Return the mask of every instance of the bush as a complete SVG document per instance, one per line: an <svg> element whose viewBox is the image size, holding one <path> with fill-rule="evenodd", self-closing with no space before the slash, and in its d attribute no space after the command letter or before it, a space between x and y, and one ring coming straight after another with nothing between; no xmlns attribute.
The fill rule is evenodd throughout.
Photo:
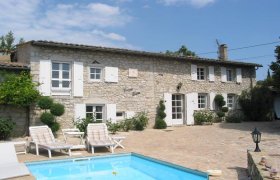
<svg viewBox="0 0 280 180"><path fill-rule="evenodd" d="M270 118L271 110L273 106L273 98L272 93L270 89L266 87L261 87L257 86L248 91L242 91L242 94L240 95L238 100L244 114L245 118L245 120L250 121L266 121L271 120Z"/></svg>
<svg viewBox="0 0 280 180"><path fill-rule="evenodd" d="M44 110L50 109L52 107L53 103L53 99L47 96L44 96L40 97L37 103L40 108Z"/></svg>
<svg viewBox="0 0 280 180"><path fill-rule="evenodd" d="M156 119L154 127L156 129L166 129L167 127L167 125L165 121L161 119Z"/></svg>
<svg viewBox="0 0 280 180"><path fill-rule="evenodd" d="M119 122L119 129L123 131L128 132L128 131L133 129L133 126L132 119L126 119L124 120Z"/></svg>
<svg viewBox="0 0 280 180"><path fill-rule="evenodd" d="M60 128L60 124L58 122L54 122L49 126L51 129L53 133L54 131L54 133L58 131Z"/></svg>
<svg viewBox="0 0 280 180"><path fill-rule="evenodd" d="M199 110L201 111L196 111L194 114L194 120L196 125L200 125L204 123L202 122L209 122L209 123L213 122L214 118L214 113L212 111L206 110Z"/></svg>
<svg viewBox="0 0 280 180"><path fill-rule="evenodd" d="M164 101L162 100L160 100L159 105L157 111L157 116L154 127L156 129L166 129L167 125L164 119L166 117L166 113L164 112L165 108Z"/></svg>
<svg viewBox="0 0 280 180"><path fill-rule="evenodd" d="M217 111L219 112L216 112L217 116L220 118L225 117L225 113L221 111Z"/></svg>
<svg viewBox="0 0 280 180"><path fill-rule="evenodd" d="M114 134L118 131L119 131L120 128L119 123L112 123L111 121L107 121L106 125L107 125L109 131L113 134Z"/></svg>
<svg viewBox="0 0 280 180"><path fill-rule="evenodd" d="M50 110L51 114L53 114L55 116L59 116L63 115L65 110L64 109L64 105L63 105L59 103L55 103L51 106Z"/></svg>
<svg viewBox="0 0 280 180"><path fill-rule="evenodd" d="M45 112L41 114L40 118L41 122L42 122L47 125L51 128L51 125L55 122L55 118L54 115L48 112Z"/></svg>
<svg viewBox="0 0 280 180"><path fill-rule="evenodd" d="M144 130L147 126L148 124L148 120L149 120L146 113L142 112L141 112L136 115L137 116L132 118L132 122L134 129L134 130L138 130L140 131Z"/></svg>
<svg viewBox="0 0 280 180"><path fill-rule="evenodd" d="M11 119L0 118L0 140L5 140L10 137L13 129L15 125L15 123L10 120Z"/></svg>
<svg viewBox="0 0 280 180"><path fill-rule="evenodd" d="M222 106L221 111L225 113L229 111L229 108L227 107L223 107Z"/></svg>
<svg viewBox="0 0 280 180"><path fill-rule="evenodd" d="M217 105L219 109L223 107L226 103L224 100L224 98L221 94L217 94L214 99L215 104Z"/></svg>
<svg viewBox="0 0 280 180"><path fill-rule="evenodd" d="M85 118L79 119L76 121L74 121L74 124L80 131L85 133L86 134L87 127L89 123L94 123L95 119L95 117L87 117Z"/></svg>
<svg viewBox="0 0 280 180"><path fill-rule="evenodd" d="M244 119L244 113L243 115L242 111L234 110L230 111L229 112L226 118L225 117L226 122L231 123L241 123Z"/></svg>

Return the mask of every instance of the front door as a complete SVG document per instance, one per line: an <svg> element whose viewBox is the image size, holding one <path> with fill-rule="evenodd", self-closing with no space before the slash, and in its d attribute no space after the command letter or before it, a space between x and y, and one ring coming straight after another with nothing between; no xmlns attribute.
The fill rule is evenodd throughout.
<svg viewBox="0 0 280 180"><path fill-rule="evenodd" d="M172 125L181 125L183 124L183 120L184 114L183 115L184 107L184 102L183 104L184 100L184 96L181 94L172 94Z"/></svg>

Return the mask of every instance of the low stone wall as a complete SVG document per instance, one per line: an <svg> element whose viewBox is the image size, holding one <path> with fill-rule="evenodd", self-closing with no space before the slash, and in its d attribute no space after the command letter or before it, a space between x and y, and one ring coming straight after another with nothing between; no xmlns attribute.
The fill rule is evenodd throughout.
<svg viewBox="0 0 280 180"><path fill-rule="evenodd" d="M270 161L275 157L271 157L267 152L255 152L248 150L247 152L248 168L248 172L251 177L252 180L268 180L275 179L270 177L270 173L265 168L265 166L259 164L260 161L263 156L267 158L269 162Z"/></svg>
<svg viewBox="0 0 280 180"><path fill-rule="evenodd" d="M16 125L13 131L12 136L17 137L24 135L26 126L28 121L28 114L25 108L15 107L17 106L5 105L0 105L0 117L5 118L11 119L12 121L16 123Z"/></svg>

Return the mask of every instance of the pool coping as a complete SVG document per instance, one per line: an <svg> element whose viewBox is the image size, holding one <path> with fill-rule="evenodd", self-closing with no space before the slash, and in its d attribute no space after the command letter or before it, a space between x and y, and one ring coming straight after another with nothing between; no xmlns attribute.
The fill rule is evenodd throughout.
<svg viewBox="0 0 280 180"><path fill-rule="evenodd" d="M207 178L207 180L209 180L209 174L205 172L198 170L189 168L179 165L166 161L158 159L148 156L133 152L128 152L130 153L121 153L101 155L91 156L83 156L75 158L71 157L58 159L49 160L31 161L24 162L27 166L30 164L36 165L37 164L54 163L57 162L70 162L88 160L95 159L112 157L129 156L134 156L149 160L150 161L158 163L174 168L190 173Z"/></svg>

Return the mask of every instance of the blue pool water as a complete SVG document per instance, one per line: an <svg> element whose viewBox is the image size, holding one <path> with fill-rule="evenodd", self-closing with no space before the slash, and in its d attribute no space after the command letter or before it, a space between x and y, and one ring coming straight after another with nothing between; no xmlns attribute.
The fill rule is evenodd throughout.
<svg viewBox="0 0 280 180"><path fill-rule="evenodd" d="M33 176L40 180L43 179L49 179L53 180L64 179L87 180L93 179L96 180L106 180L110 179L121 180L168 180L208 180L208 175L204 173L168 163L133 153L128 154L116 155L71 159L62 160L44 161L39 162L27 163L26 164Z"/></svg>

